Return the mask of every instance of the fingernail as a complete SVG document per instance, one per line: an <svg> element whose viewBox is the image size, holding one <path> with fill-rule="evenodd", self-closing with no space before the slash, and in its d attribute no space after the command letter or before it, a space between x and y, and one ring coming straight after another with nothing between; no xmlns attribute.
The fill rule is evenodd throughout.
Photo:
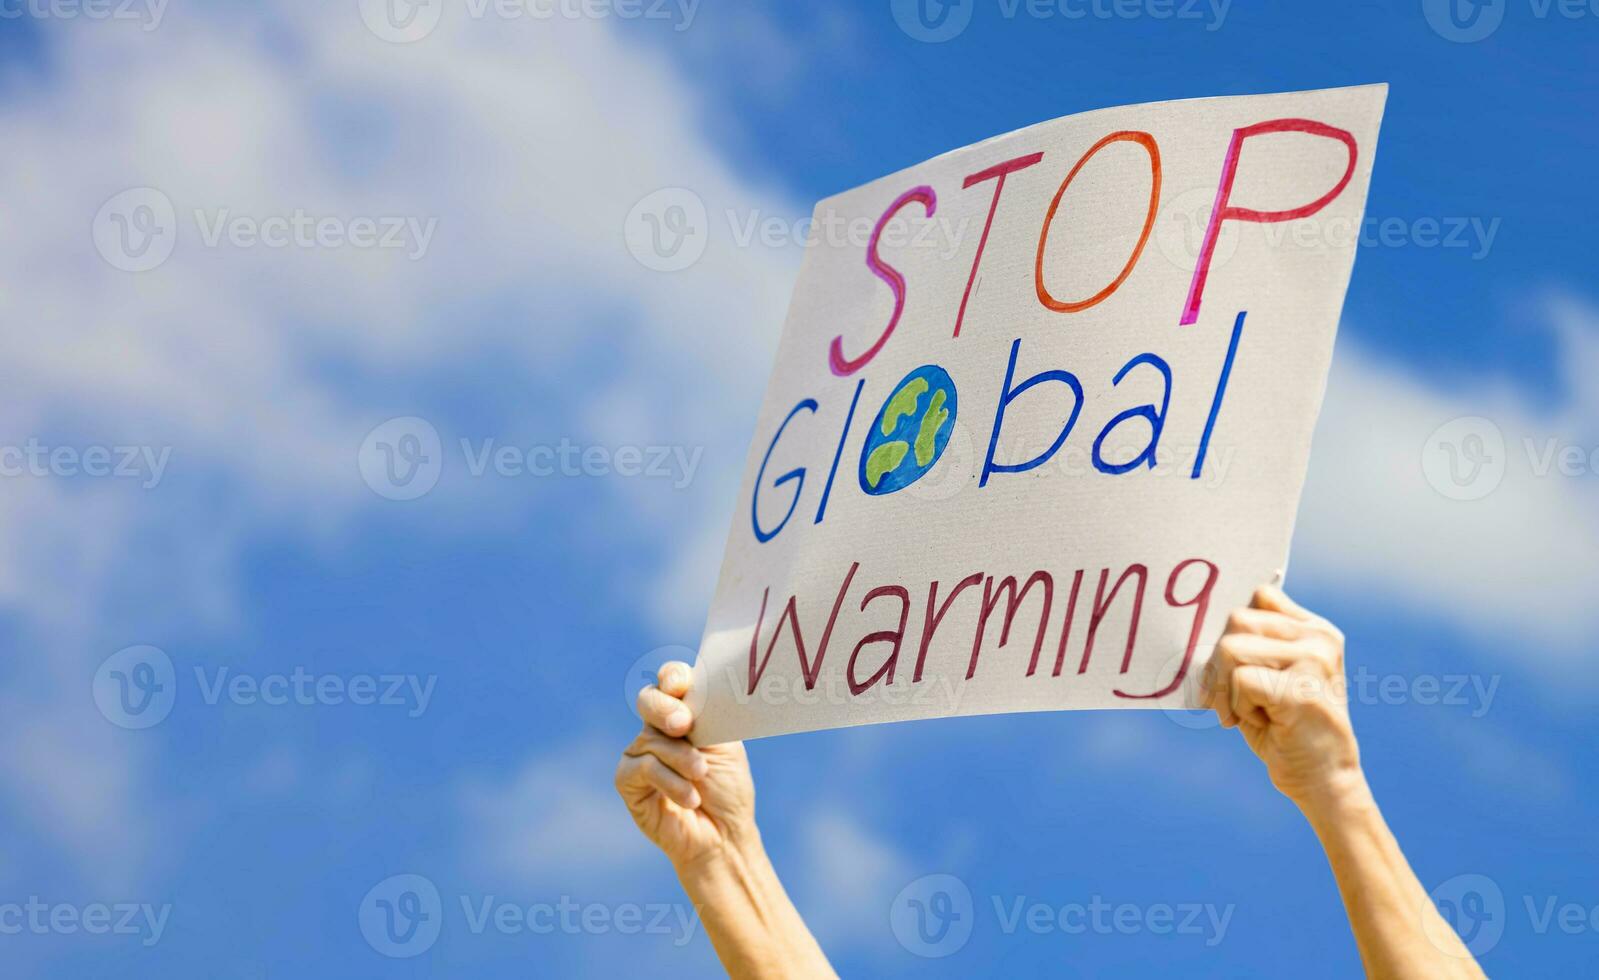
<svg viewBox="0 0 1599 980"><path fill-rule="evenodd" d="M698 809L701 804L701 797L697 789L690 788L686 805L690 809Z"/></svg>
<svg viewBox="0 0 1599 980"><path fill-rule="evenodd" d="M696 779L704 778L709 773L709 766L707 760L701 755L696 754L691 768Z"/></svg>
<svg viewBox="0 0 1599 980"><path fill-rule="evenodd" d="M674 729L686 729L690 726L692 719L691 714L685 709L677 709L670 714L667 719L668 725Z"/></svg>

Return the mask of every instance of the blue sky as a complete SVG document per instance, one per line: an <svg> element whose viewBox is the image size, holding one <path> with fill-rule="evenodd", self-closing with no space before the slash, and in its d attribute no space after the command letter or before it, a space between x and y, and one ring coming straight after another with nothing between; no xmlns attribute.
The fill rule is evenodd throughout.
<svg viewBox="0 0 1599 980"><path fill-rule="evenodd" d="M626 214L653 190L686 186L716 215L804 217L813 201L957 146L1045 119L1106 105L1387 81L1392 85L1366 213L1402 230L1359 254L1295 543L1290 589L1346 629L1357 728L1376 793L1423 882L1447 901L1481 898L1485 968L1510 975L1576 975L1599 945L1592 661L1599 543L1590 451L1599 445L1599 303L1591 273L1599 13L1500 0L1489 37L1454 41L1428 22L1429 3L1195 5L1196 17L1157 18L1158 3L972 4L968 27L942 44L912 38L883 2L663 4L666 17L473 17L464 1L409 44L381 38L356 2L174 3L109 20L11 3L0 34L0 300L5 390L0 446L170 450L164 468L98 478L58 463L6 475L0 513L0 713L0 907L38 900L75 918L97 903L133 906L131 935L52 926L0 936L7 976L697 976L715 964L663 860L637 837L610 785L615 756L636 727L622 692L639 657L697 640L800 247L744 246L715 231L703 260L679 274L645 269L626 249ZM970 718L801 735L751 743L763 830L780 872L844 975L1352 975L1359 962L1316 840L1235 735L1158 711ZM974 901L970 941L942 959L913 956L889 925L897 895L930 873L955 875ZM1441 425L1460 416L1486 417L1504 438L1503 482L1479 499L1453 499L1427 483L1422 456ZM401 873L425 876L439 892L440 935L421 956L389 958L360 927L369 892ZM444 465L435 488L411 501L374 491L364 439L386 420L413 416L437 431ZM211 224L301 211L351 234L357 219L394 220L400 249L205 238ZM171 713L148 729L120 726L108 657L152 644L173 664ZM164 197L178 222L171 256L139 272L103 206L140 187L123 220ZM598 448L609 473L568 476L472 470L486 445ZM395 704L265 703L252 687L299 670L344 693L396 679ZM1130 906L1125 929L1006 929L1014 908L1087 906ZM620 476L622 448L678 448L662 476ZM1427 244L1426 221L1463 229L1460 247ZM663 927L626 935L619 916L634 905ZM1549 449L1581 451L1569 474L1536 465ZM1195 928L1156 933L1164 907ZM473 927L485 907L513 925Z"/></svg>

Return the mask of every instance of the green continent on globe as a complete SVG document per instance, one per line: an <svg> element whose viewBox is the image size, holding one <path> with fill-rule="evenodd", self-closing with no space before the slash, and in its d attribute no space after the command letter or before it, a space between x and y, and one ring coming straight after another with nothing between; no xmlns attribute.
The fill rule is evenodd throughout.
<svg viewBox="0 0 1599 980"><path fill-rule="evenodd" d="M909 379L889 397L883 408L878 426L880 437L887 440L866 453L862 475L864 486L874 491L883 486L884 479L904 465L913 451L917 473L889 488L884 492L890 492L904 483L914 482L934 461L938 455L940 434L953 417L951 402L953 391L944 386L945 382L935 382L918 375ZM914 426L916 431L913 437L907 431L902 438L891 438L901 431L902 424L907 430ZM930 391L932 395L924 410L920 396Z"/></svg>
<svg viewBox="0 0 1599 980"><path fill-rule="evenodd" d="M911 447L901 439L879 445L867 458L866 475L869 484L872 488L876 488L884 475L893 471L900 465Z"/></svg>
<svg viewBox="0 0 1599 980"><path fill-rule="evenodd" d="M930 387L925 379L917 377L895 392L884 409L880 426L883 437L892 434L901 416L915 417L920 395Z"/></svg>
<svg viewBox="0 0 1599 980"><path fill-rule="evenodd" d="M922 420L914 445L917 467L927 467L934 457L935 439L949 417L949 413L943 408L946 398L946 391L941 388L934 393L930 404Z"/></svg>

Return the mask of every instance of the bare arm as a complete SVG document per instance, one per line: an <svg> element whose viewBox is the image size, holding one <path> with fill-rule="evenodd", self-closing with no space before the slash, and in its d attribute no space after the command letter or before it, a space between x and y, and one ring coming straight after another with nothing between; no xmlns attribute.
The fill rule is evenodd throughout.
<svg viewBox="0 0 1599 980"><path fill-rule="evenodd" d="M1342 634L1328 622L1297 605L1280 590L1269 585L1257 591L1249 608L1234 611L1205 675L1207 706L1215 708L1225 727L1238 727L1253 751L1264 761L1274 785L1300 807L1327 852L1368 977L1378 978L1479 978L1485 976L1465 945L1442 917L1409 865L1380 812L1360 766L1359 751L1348 714Z"/></svg>
<svg viewBox="0 0 1599 980"><path fill-rule="evenodd" d="M616 774L616 786L642 832L666 853L700 917L725 969L734 978L834 977L834 971L789 898L765 852L754 818L754 788L747 757L741 742L696 748L685 739L694 721L684 701L693 679L687 664L676 662L662 666L657 684L640 692L638 706L646 724L624 753Z"/></svg>

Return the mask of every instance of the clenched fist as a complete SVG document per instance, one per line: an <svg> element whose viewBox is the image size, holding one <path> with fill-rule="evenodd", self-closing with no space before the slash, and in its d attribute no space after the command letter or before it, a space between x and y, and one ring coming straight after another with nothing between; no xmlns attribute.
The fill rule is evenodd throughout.
<svg viewBox="0 0 1599 980"><path fill-rule="evenodd" d="M1233 611L1202 678L1206 707L1215 708L1224 727L1238 727L1254 752L1264 761L1273 784L1306 812L1362 782L1358 747L1349 718L1344 667L1343 633L1326 620L1302 608L1275 586L1263 586L1256 591L1249 606Z"/></svg>
<svg viewBox="0 0 1599 980"><path fill-rule="evenodd" d="M695 720L684 701L692 683L692 669L683 662L670 662L659 668L658 683L640 691L637 705L644 722L642 730L625 751L616 771L616 786L641 831L681 870L719 855L731 844L739 844L755 836L753 783L744 746L739 742L695 748L686 738Z"/></svg>

